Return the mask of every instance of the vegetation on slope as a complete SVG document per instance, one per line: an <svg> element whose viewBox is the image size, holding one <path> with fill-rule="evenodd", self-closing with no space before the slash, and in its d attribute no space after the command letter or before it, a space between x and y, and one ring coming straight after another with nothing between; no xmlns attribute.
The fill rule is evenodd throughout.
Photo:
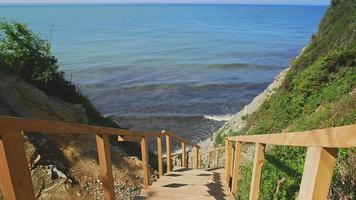
<svg viewBox="0 0 356 200"><path fill-rule="evenodd" d="M247 125L243 129L229 134L235 135L242 134L262 134L295 131L301 131L352 124L356 123L356 16L356 2L348 0L333 1L319 27L318 33L312 37L312 41L298 58L293 62L282 87L264 103L257 112L247 117ZM267 154L267 161L264 167L262 179L261 199L292 199L296 197L301 179L306 148L272 147ZM356 199L356 163L354 158L356 154L355 150L340 150L337 167L330 192L330 199ZM249 184L248 180L251 175L251 163L242 167L242 178L237 199L248 199Z"/></svg>
<svg viewBox="0 0 356 200"><path fill-rule="evenodd" d="M93 124L116 127L118 126L113 121L108 118L102 117L86 97L81 94L73 83L65 79L64 72L60 71L57 58L52 54L51 49L50 42L43 39L29 30L25 23L12 23L8 22L4 19L0 19L0 67L5 70L10 71L17 74L36 87L50 95L57 97L67 102L74 104L81 104L86 110L89 121L89 123Z"/></svg>

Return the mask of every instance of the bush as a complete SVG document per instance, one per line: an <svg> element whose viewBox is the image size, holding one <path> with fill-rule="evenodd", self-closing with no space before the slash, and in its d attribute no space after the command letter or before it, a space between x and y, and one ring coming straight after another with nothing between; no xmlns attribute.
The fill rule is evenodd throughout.
<svg viewBox="0 0 356 200"><path fill-rule="evenodd" d="M107 126L118 127L115 122L108 118L102 117L98 111L94 107L89 100L78 92L76 86L71 82L65 79L64 72L59 70L58 59L52 54L50 42L47 40L43 39L38 35L29 30L26 24L13 22L9 22L4 19L0 19L0 66L1 68L17 74L36 87L40 89L48 94L59 98L70 103L77 104L82 104L86 111L90 123L93 124Z"/></svg>

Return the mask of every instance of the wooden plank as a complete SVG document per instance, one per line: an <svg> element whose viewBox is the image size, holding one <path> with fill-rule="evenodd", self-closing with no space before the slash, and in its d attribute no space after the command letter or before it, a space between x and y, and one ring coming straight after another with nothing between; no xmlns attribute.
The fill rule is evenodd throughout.
<svg viewBox="0 0 356 200"><path fill-rule="evenodd" d="M337 154L338 150L334 148L309 147L307 152L303 175L299 194L298 199L301 200L323 200L327 199L329 189L333 173L334 168L336 163Z"/></svg>
<svg viewBox="0 0 356 200"><path fill-rule="evenodd" d="M114 128L97 126L88 125L75 123L66 123L58 121L39 120L29 119L14 117L8 117L0 116L0 130L5 134L10 134L14 132L18 132L22 131L29 132L42 132L54 134L58 133L65 134L99 134L122 135L127 135L146 136L150 136L155 137L161 134L159 133L141 132L135 132L123 129Z"/></svg>
<svg viewBox="0 0 356 200"><path fill-rule="evenodd" d="M235 147L235 154L233 170L232 181L232 190L231 190L233 194L237 194L238 188L238 181L240 170L241 153L242 149L242 143L240 142L236 142Z"/></svg>
<svg viewBox="0 0 356 200"><path fill-rule="evenodd" d="M121 142L141 142L141 137L137 136L129 136L121 135L123 136L118 135L118 141Z"/></svg>
<svg viewBox="0 0 356 200"><path fill-rule="evenodd" d="M13 132L15 133L0 134L0 179L2 186L3 194L5 199L28 200L34 200L35 198L32 184L31 179L31 175L26 158L22 135L20 132Z"/></svg>
<svg viewBox="0 0 356 200"><path fill-rule="evenodd" d="M195 163L194 168L197 169L199 168L199 148L195 147L195 153L194 157Z"/></svg>
<svg viewBox="0 0 356 200"><path fill-rule="evenodd" d="M231 166L229 167L230 171L230 175L231 177L230 182L231 180L232 181L233 170L234 160L235 156L234 158L235 150L235 145L234 147L233 143L231 143L231 149L230 154L229 156L231 160L230 164ZM230 188L232 184L232 182L230 184Z"/></svg>
<svg viewBox="0 0 356 200"><path fill-rule="evenodd" d="M182 167L186 167L184 168L188 167L187 164L187 160L186 147L186 143L182 142L181 141L182 149Z"/></svg>
<svg viewBox="0 0 356 200"><path fill-rule="evenodd" d="M200 146L189 141L173 133L166 130L165 130L164 134L167 135L171 136L172 138L176 139L181 142L185 142L185 143L193 146L196 147L200 148Z"/></svg>
<svg viewBox="0 0 356 200"><path fill-rule="evenodd" d="M219 166L219 158L220 154L219 156L220 152L220 148L217 148L216 151L216 165L215 165L217 169Z"/></svg>
<svg viewBox="0 0 356 200"><path fill-rule="evenodd" d="M166 153L167 169L167 173L171 172L172 168L171 151L171 136L167 135L166 136Z"/></svg>
<svg viewBox="0 0 356 200"><path fill-rule="evenodd" d="M299 132L287 133L274 134L258 135L246 135L242 136L228 137L229 141L230 140L245 142L259 143L268 144L281 145L292 146L319 147L332 148L352 148L356 147L356 125L351 125L347 126L344 126L332 128L314 130L310 131Z"/></svg>
<svg viewBox="0 0 356 200"><path fill-rule="evenodd" d="M200 148L196 148L198 149L197 155L198 153L198 169L201 169L201 157Z"/></svg>
<svg viewBox="0 0 356 200"><path fill-rule="evenodd" d="M146 137L141 137L141 149L142 163L143 167L144 183L144 189L147 190L150 183L149 165L148 156L148 147L147 142L148 144L148 138Z"/></svg>
<svg viewBox="0 0 356 200"><path fill-rule="evenodd" d="M207 167L210 168L211 160L211 152L208 152L208 162Z"/></svg>
<svg viewBox="0 0 356 200"><path fill-rule="evenodd" d="M265 144L256 143L255 146L254 161L253 166L252 177L251 182L249 199L252 200L257 200L259 199L260 187L261 177L262 169L264 164L265 154L264 156L265 150Z"/></svg>
<svg viewBox="0 0 356 200"><path fill-rule="evenodd" d="M162 136L158 136L156 137L157 143L157 151L158 161L158 165L159 177L163 176L163 166L162 151Z"/></svg>
<svg viewBox="0 0 356 200"><path fill-rule="evenodd" d="M96 134L96 139L98 154L100 168L100 172L102 179L103 187L104 199L107 200L111 200L115 199L115 193L114 189L113 178L111 162L110 145L109 138L107 134Z"/></svg>
<svg viewBox="0 0 356 200"><path fill-rule="evenodd" d="M231 166L232 160L231 156L232 146L232 141L230 140L226 140L225 143L225 176L226 176L225 178L227 186L230 187L231 171Z"/></svg>

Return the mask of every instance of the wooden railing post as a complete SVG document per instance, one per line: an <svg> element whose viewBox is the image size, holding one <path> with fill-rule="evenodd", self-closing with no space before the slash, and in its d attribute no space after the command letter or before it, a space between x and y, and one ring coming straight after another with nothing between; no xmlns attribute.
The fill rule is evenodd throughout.
<svg viewBox="0 0 356 200"><path fill-rule="evenodd" d="M182 167L186 167L185 168L187 167L187 159L186 148L186 144L183 142L181 142L182 148Z"/></svg>
<svg viewBox="0 0 356 200"><path fill-rule="evenodd" d="M208 152L208 163L207 167L210 168L211 156L211 152Z"/></svg>
<svg viewBox="0 0 356 200"><path fill-rule="evenodd" d="M102 179L104 198L106 200L111 200L115 199L115 194L114 190L113 177L112 171L111 160L110 147L109 138L107 134L97 134L96 137L97 146L99 162L101 175Z"/></svg>
<svg viewBox="0 0 356 200"><path fill-rule="evenodd" d="M162 136L157 136L156 141L157 139L157 151L158 161L158 165L159 177L163 176L163 166L162 151Z"/></svg>
<svg viewBox="0 0 356 200"><path fill-rule="evenodd" d="M144 188L146 191L148 187L150 182L149 168L148 153L148 145L147 147L148 140L147 136L143 136L142 138L141 136L141 147L142 163L143 167L144 183Z"/></svg>
<svg viewBox="0 0 356 200"><path fill-rule="evenodd" d="M264 156L265 150L265 144L257 143L255 145L254 161L253 165L252 178L251 182L249 199L252 200L258 200L259 198L260 188L261 174L264 163L265 155Z"/></svg>
<svg viewBox="0 0 356 200"><path fill-rule="evenodd" d="M197 169L199 168L199 148L197 147L195 147L195 163L194 168Z"/></svg>
<svg viewBox="0 0 356 200"><path fill-rule="evenodd" d="M34 200L35 198L32 184L31 179L31 175L27 161L23 141L22 134L19 132L8 132L4 133L0 133L0 179L2 186L3 194L5 199L28 200Z"/></svg>
<svg viewBox="0 0 356 200"><path fill-rule="evenodd" d="M171 172L172 168L172 167L171 163L172 165L171 152L171 137L168 135L166 135L166 153L167 169L167 173Z"/></svg>
<svg viewBox="0 0 356 200"><path fill-rule="evenodd" d="M233 170L232 187L232 192L233 194L237 194L238 186L238 182L240 167L241 155L242 143L238 141L237 141L235 145L235 154Z"/></svg>
<svg viewBox="0 0 356 200"><path fill-rule="evenodd" d="M201 169L201 157L200 148L198 148L198 169Z"/></svg>
<svg viewBox="0 0 356 200"><path fill-rule="evenodd" d="M219 159L220 149L218 149L220 148L216 149L216 168L220 167L219 166Z"/></svg>
<svg viewBox="0 0 356 200"><path fill-rule="evenodd" d="M299 200L315 200L313 199L322 200L327 199L329 189L333 173L334 168L336 163L337 154L338 150L335 148L310 147L308 148L304 168L301 184L300 191L298 197Z"/></svg>
<svg viewBox="0 0 356 200"><path fill-rule="evenodd" d="M225 145L225 173L226 183L228 187L230 187L230 183L231 173L230 175L231 169L231 165L232 159L231 155L232 145L232 141L231 141L227 139L226 138Z"/></svg>

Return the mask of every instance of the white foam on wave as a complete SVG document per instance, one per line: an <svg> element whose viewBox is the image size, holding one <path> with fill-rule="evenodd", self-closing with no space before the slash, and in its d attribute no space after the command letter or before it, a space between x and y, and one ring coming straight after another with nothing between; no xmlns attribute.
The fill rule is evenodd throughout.
<svg viewBox="0 0 356 200"><path fill-rule="evenodd" d="M233 116L234 115L228 114L224 115L204 115L204 118L217 121L221 121L225 122L230 120Z"/></svg>

